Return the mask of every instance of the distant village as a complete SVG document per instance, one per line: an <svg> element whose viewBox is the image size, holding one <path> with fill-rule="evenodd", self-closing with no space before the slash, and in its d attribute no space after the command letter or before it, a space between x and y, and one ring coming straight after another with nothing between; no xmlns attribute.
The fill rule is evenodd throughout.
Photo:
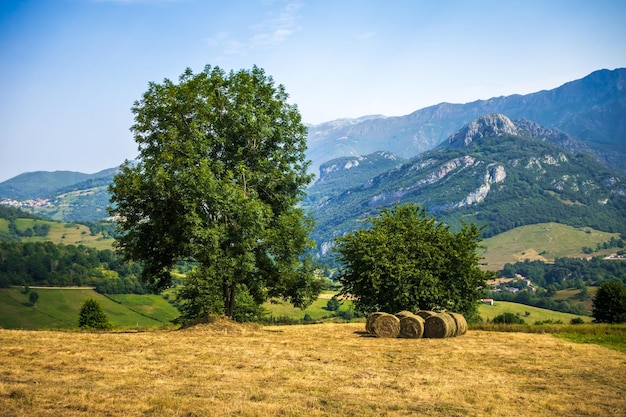
<svg viewBox="0 0 626 417"><path fill-rule="evenodd" d="M0 205L9 206L15 208L21 209L26 208L34 208L51 207L53 206L52 202L48 199L35 199L23 200L5 199L0 200Z"/></svg>

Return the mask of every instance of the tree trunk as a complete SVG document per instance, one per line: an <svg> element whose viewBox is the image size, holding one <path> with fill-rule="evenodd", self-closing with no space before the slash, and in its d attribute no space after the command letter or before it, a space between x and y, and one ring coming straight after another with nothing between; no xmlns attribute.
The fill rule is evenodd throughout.
<svg viewBox="0 0 626 417"><path fill-rule="evenodd" d="M232 318L234 310L235 304L235 284L231 284L224 283L223 286L224 313L227 317Z"/></svg>

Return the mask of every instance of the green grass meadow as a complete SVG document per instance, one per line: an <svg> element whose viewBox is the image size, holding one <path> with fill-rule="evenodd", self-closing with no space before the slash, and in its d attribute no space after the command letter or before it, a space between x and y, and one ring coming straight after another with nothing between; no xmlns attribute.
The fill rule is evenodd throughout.
<svg viewBox="0 0 626 417"><path fill-rule="evenodd" d="M274 300L264 303L263 307L273 318L287 317L296 320L303 320L307 313L311 319L315 321L321 321L334 318L336 312L326 310L325 308L330 298L334 293L328 292L324 292L317 300L304 310L294 307L289 303L284 301ZM352 304L351 300L341 300L338 312L348 311L351 308Z"/></svg>
<svg viewBox="0 0 626 417"><path fill-rule="evenodd" d="M499 315L506 313L510 313L518 315L528 324L533 324L537 322L553 321L552 322L560 321L567 325L573 318L580 318L587 322L591 322L593 317L575 315L575 314L564 313L535 307L525 305L517 303L501 301L495 301L493 305L482 304L479 308L479 313L484 321L490 320Z"/></svg>
<svg viewBox="0 0 626 417"><path fill-rule="evenodd" d="M613 237L619 238L619 234L599 231L588 227L577 228L556 223L543 223L541 224L522 226L484 240L480 243L485 247L484 260L488 269L493 270L501 269L505 263L512 263L525 260L542 260L546 262L551 262L560 257L582 257L589 256L582 252L583 245L595 249L597 245L608 241ZM611 252L608 250L592 254L596 256Z"/></svg>
<svg viewBox="0 0 626 417"><path fill-rule="evenodd" d="M73 328L77 326L80 308L85 299L94 298L100 303L115 328L131 328L140 329L166 326L179 315L178 310L162 296L150 294L143 295L127 294L102 295L91 289L45 288L30 288L40 295L35 307L29 303L29 294L24 294L23 288L0 289L0 327L15 329L38 329L47 328L52 329ZM496 316L508 312L518 315L531 325L538 321L543 322L547 321L568 323L574 318L581 318L587 322L592 321L591 317L580 316L533 307L515 303L496 301L493 306L483 305L479 306L479 313L484 321L491 320ZM313 321L326 321L343 320L336 317L337 312L325 310L332 293L325 293L311 305L304 310L294 307L287 302L274 300L263 305L268 315L275 319L286 318L296 321L302 321L307 314ZM342 300L338 313L351 309L353 303L349 300Z"/></svg>
<svg viewBox="0 0 626 417"><path fill-rule="evenodd" d="M29 303L29 294L24 294L22 288L0 289L0 303L2 310L0 317L0 327L10 329L24 329L28 330L43 329L65 329L77 327L80 308L83 302L88 298L92 298L98 301L103 308L114 328L123 329L129 328L136 329L157 328L167 326L172 319L178 316L178 311L161 297L154 295L142 295L135 299L133 295L121 295L117 301L89 289L30 288L39 294L39 299L34 307Z"/></svg>

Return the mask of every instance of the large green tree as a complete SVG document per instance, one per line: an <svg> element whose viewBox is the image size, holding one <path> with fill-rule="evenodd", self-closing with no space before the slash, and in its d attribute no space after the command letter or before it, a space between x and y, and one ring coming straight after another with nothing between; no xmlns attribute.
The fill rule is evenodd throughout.
<svg viewBox="0 0 626 417"><path fill-rule="evenodd" d="M285 89L258 67L227 73L218 67L206 66L203 72L195 74L188 68L176 84L165 78L162 84L150 83L142 99L134 103L135 122L131 129L139 149L138 161L125 163L111 185L112 205L110 212L118 219L121 236L116 243L128 260L141 261L144 265L143 278L156 291L172 285L171 269L180 260L192 262L199 266L182 293L189 305L185 310L192 320L194 315L207 313L207 308L201 306L202 300L215 300L215 291L220 292L222 311L229 317L233 316L237 291L246 291L259 303L271 296L284 297L297 306L305 306L314 300L321 288L320 281L314 277L312 259L308 254L313 244L309 237L312 222L298 205L312 176L307 173L308 162L305 157L306 130L296 105L288 104Z"/></svg>
<svg viewBox="0 0 626 417"><path fill-rule="evenodd" d="M445 309L473 316L477 311L481 290L490 274L481 270L478 265L480 258L477 253L480 231L474 224L462 226L460 231L452 232L449 227L428 216L424 208L410 204L381 209L376 217L371 219L371 227L352 232L335 240L335 249L343 266L338 280L343 286L342 293L353 297L357 309L365 313L380 311L395 313L404 310L422 310Z"/></svg>

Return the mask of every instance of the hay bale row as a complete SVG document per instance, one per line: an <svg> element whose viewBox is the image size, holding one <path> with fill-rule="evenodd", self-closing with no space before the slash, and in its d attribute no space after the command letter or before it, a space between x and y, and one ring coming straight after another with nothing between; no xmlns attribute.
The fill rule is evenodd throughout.
<svg viewBox="0 0 626 417"><path fill-rule="evenodd" d="M467 331L467 323L463 315L456 313L437 313L430 311L421 311L416 314L408 311L402 311L393 315L388 313L380 312L373 313L369 315L366 321L366 331L370 334L377 337L423 338L446 338L464 335Z"/></svg>

